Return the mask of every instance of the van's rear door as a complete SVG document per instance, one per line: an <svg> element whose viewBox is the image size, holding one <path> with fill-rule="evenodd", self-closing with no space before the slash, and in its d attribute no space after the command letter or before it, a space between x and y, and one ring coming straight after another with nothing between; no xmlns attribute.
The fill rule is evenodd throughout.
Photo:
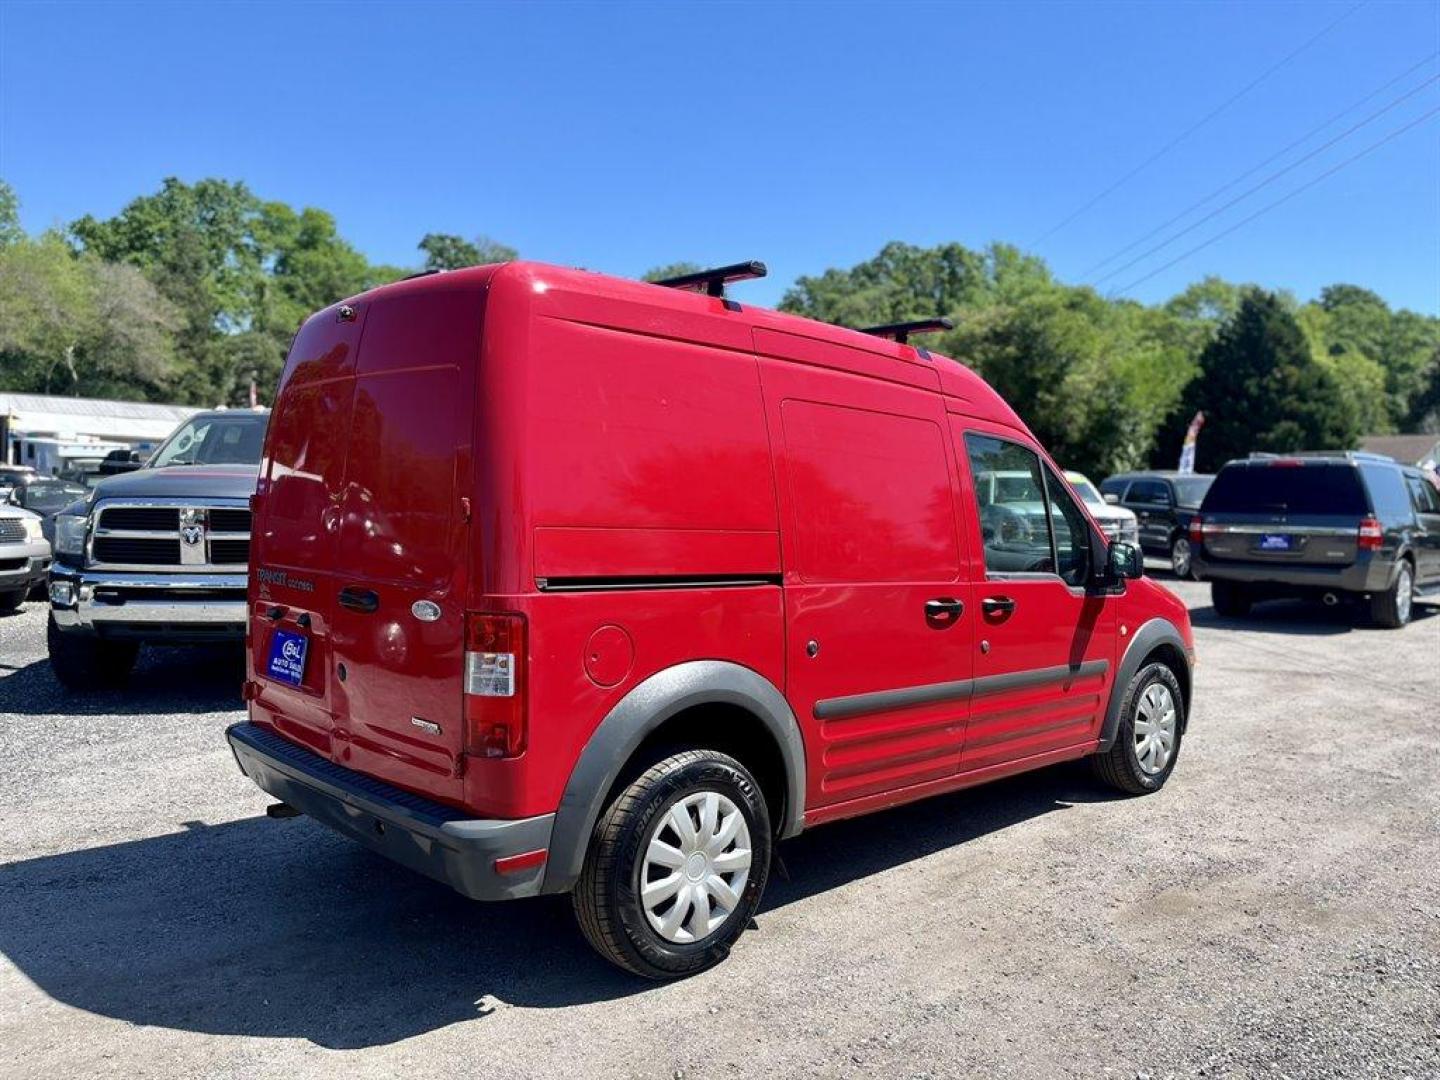
<svg viewBox="0 0 1440 1080"><path fill-rule="evenodd" d="M250 642L254 713L291 739L327 756L331 753L333 670L330 652L336 586L334 577L337 513L342 493L356 363L368 305L359 301L319 312L303 325L291 347L268 428L252 522ZM269 673L270 652L283 646L287 640L305 642L306 654L295 659L300 681L295 686Z"/></svg>
<svg viewBox="0 0 1440 1080"><path fill-rule="evenodd" d="M468 523L461 503L470 491L474 387L480 346L485 276L471 273L415 281L378 294L369 311L356 374L334 572L334 758L342 764L433 797L461 799L464 600L471 567Z"/></svg>

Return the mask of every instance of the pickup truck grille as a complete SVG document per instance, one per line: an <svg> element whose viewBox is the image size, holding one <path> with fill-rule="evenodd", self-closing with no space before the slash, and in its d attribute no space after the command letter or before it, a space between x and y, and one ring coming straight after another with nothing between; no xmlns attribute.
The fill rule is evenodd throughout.
<svg viewBox="0 0 1440 1080"><path fill-rule="evenodd" d="M14 542L23 541L26 535L23 521L17 518L0 519L0 542Z"/></svg>
<svg viewBox="0 0 1440 1080"><path fill-rule="evenodd" d="M101 505L98 511L91 549L92 563L108 567L144 569L165 567L188 571L223 568L231 573L249 563L251 515L247 507L188 504L172 506L138 505Z"/></svg>

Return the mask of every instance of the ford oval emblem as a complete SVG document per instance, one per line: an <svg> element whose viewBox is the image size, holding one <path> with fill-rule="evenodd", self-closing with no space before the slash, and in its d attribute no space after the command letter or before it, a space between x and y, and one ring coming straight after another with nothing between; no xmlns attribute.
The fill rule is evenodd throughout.
<svg viewBox="0 0 1440 1080"><path fill-rule="evenodd" d="M438 621L442 615L441 608L435 603L428 600L420 600L413 603L411 609L412 614L417 620L428 623Z"/></svg>

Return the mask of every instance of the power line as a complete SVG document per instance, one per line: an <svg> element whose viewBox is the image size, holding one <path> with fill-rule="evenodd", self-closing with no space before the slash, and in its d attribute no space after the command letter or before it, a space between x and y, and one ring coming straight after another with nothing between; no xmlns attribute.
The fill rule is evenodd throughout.
<svg viewBox="0 0 1440 1080"><path fill-rule="evenodd" d="M1252 214L1151 271L1110 295L1116 297L1123 295L1136 287L1222 239L1297 196L1351 164L1378 149L1439 113L1439 105L1395 130L1350 157L1345 159L1278 199L1268 204Z"/></svg>
<svg viewBox="0 0 1440 1080"><path fill-rule="evenodd" d="M1233 198L1167 238L1095 280L1096 285L1115 277L1173 243L1327 150L1440 80L1440 75L1431 77L1285 167L1279 169Z"/></svg>
<svg viewBox="0 0 1440 1080"><path fill-rule="evenodd" d="M1304 52L1343 21L1367 4L1370 0L1361 0L1341 15L1208 113L1068 216L1032 242L1030 246L1035 247L1070 224L1212 120L1241 98Z"/></svg>
<svg viewBox="0 0 1440 1080"><path fill-rule="evenodd" d="M1100 269L1161 232L1263 168L1284 156L1342 118L1381 94L1440 56L1440 52L1432 52L1417 63L1308 131L1283 148L1185 208L1167 220L1087 269L1081 276L1081 281L1087 281Z"/></svg>

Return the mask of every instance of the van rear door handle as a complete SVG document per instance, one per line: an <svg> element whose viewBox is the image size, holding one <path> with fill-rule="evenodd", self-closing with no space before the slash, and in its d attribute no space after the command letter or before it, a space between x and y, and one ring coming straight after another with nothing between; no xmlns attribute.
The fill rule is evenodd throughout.
<svg viewBox="0 0 1440 1080"><path fill-rule="evenodd" d="M352 611L367 614L375 612L379 606L379 598L377 593L371 590L353 586L346 586L339 591L338 601L340 606Z"/></svg>
<svg viewBox="0 0 1440 1080"><path fill-rule="evenodd" d="M925 618L929 621L948 624L958 620L964 609L963 601L953 598L943 597L927 600L924 605Z"/></svg>
<svg viewBox="0 0 1440 1080"><path fill-rule="evenodd" d="M987 597L982 600L982 610L988 615L1013 613L1016 607L1016 601L1010 597L1000 596L998 597Z"/></svg>

